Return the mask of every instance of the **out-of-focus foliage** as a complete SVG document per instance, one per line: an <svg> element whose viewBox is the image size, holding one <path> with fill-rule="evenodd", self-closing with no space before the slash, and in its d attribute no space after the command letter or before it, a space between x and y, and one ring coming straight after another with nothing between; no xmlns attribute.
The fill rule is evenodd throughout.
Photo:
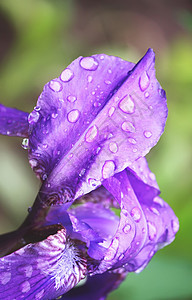
<svg viewBox="0 0 192 300"><path fill-rule="evenodd" d="M123 300L148 299L192 299L191 277L192 271L192 177L191 173L192 167L192 54L192 7L190 1L143 1L139 4L124 0L115 1L67 0L0 0L0 102L6 105L13 106L28 111L32 110L37 98L46 82L55 77L74 59L78 56L102 52L119 56L125 59L136 61L142 56L148 47L153 47L156 53L156 62L157 76L167 94L169 110L169 115L165 132L159 143L148 156L149 163L156 176L162 192L162 197L172 206L180 221L180 230L174 243L159 252L153 259L147 268L140 274L130 274L120 288L108 297L112 300L119 299ZM27 212L27 208L32 204L39 187L39 183L29 167L26 150L21 148L21 139L0 136L0 234L14 229L21 224Z"/></svg>

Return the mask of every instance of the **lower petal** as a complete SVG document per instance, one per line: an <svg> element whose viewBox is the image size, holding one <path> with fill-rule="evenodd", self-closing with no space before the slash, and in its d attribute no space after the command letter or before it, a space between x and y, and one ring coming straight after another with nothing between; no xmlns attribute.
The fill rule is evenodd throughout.
<svg viewBox="0 0 192 300"><path fill-rule="evenodd" d="M127 274L123 273L105 272L105 273L93 276L88 278L85 284L79 287L77 287L73 289L64 295L61 299L66 300L97 300L104 300L110 292L117 288L124 279L126 275Z"/></svg>

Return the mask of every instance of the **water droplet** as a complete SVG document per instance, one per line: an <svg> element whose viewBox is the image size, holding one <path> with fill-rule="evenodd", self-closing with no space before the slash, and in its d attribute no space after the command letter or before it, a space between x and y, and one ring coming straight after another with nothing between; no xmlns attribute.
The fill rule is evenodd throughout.
<svg viewBox="0 0 192 300"><path fill-rule="evenodd" d="M118 149L118 146L116 142L111 142L109 145L109 150L113 153L117 153Z"/></svg>
<svg viewBox="0 0 192 300"><path fill-rule="evenodd" d="M29 162L31 166L31 168L33 168L37 166L37 164L38 164L36 159L30 159Z"/></svg>
<svg viewBox="0 0 192 300"><path fill-rule="evenodd" d="M47 177L47 174L43 174L42 179L43 181L47 179L48 175Z"/></svg>
<svg viewBox="0 0 192 300"><path fill-rule="evenodd" d="M177 232L179 229L179 224L178 220L172 220L171 225L172 223L172 228L174 233L178 233Z"/></svg>
<svg viewBox="0 0 192 300"><path fill-rule="evenodd" d="M157 91L159 91L159 95L163 98L166 98L166 93L164 89L161 88Z"/></svg>
<svg viewBox="0 0 192 300"><path fill-rule="evenodd" d="M98 129L96 125L93 125L87 132L85 138L86 142L93 142L93 141L96 137L98 133Z"/></svg>
<svg viewBox="0 0 192 300"><path fill-rule="evenodd" d="M87 79L90 84L93 80L93 77L89 75L87 78Z"/></svg>
<svg viewBox="0 0 192 300"><path fill-rule="evenodd" d="M146 138L150 138L152 136L152 132L150 131L144 131L144 135Z"/></svg>
<svg viewBox="0 0 192 300"><path fill-rule="evenodd" d="M1 275L0 282L2 285L6 285L11 279L11 272L2 272L1 270Z"/></svg>
<svg viewBox="0 0 192 300"><path fill-rule="evenodd" d="M88 184L93 187L96 187L98 185L98 181L97 180L93 178L89 178L88 180Z"/></svg>
<svg viewBox="0 0 192 300"><path fill-rule="evenodd" d="M123 232L127 234L131 229L131 225L129 224L128 224L124 226L123 231Z"/></svg>
<svg viewBox="0 0 192 300"><path fill-rule="evenodd" d="M135 222L139 222L141 218L141 212L140 208L136 207L134 207L131 211L131 213L130 213L132 217Z"/></svg>
<svg viewBox="0 0 192 300"><path fill-rule="evenodd" d="M62 86L60 82L55 80L51 80L49 83L49 88L55 92L60 92L62 90Z"/></svg>
<svg viewBox="0 0 192 300"><path fill-rule="evenodd" d="M114 106L110 107L110 108L108 112L108 116L110 117L114 114L115 110L115 107Z"/></svg>
<svg viewBox="0 0 192 300"><path fill-rule="evenodd" d="M93 91L91 93L92 95L96 95L94 94L97 92Z"/></svg>
<svg viewBox="0 0 192 300"><path fill-rule="evenodd" d="M151 258L155 253L153 250L149 253L149 258Z"/></svg>
<svg viewBox="0 0 192 300"><path fill-rule="evenodd" d="M22 142L22 147L25 149L29 149L29 139L28 138L24 138Z"/></svg>
<svg viewBox="0 0 192 300"><path fill-rule="evenodd" d="M155 207L151 207L150 209L154 214L159 215L161 214L159 212Z"/></svg>
<svg viewBox="0 0 192 300"><path fill-rule="evenodd" d="M37 122L40 116L38 112L37 111L33 111L29 114L28 119L28 121L30 124L35 123Z"/></svg>
<svg viewBox="0 0 192 300"><path fill-rule="evenodd" d="M116 237L115 237L112 242L111 246L110 247L114 249L116 252L119 246L119 239Z"/></svg>
<svg viewBox="0 0 192 300"><path fill-rule="evenodd" d="M68 101L72 103L76 101L77 100L76 96L71 95L70 94L67 98Z"/></svg>
<svg viewBox="0 0 192 300"><path fill-rule="evenodd" d="M134 113L135 109L134 101L133 100L131 95L126 95L119 103L119 108L124 112L130 114Z"/></svg>
<svg viewBox="0 0 192 300"><path fill-rule="evenodd" d="M104 258L105 261L109 261L113 259L115 257L116 251L113 249L108 249L107 253Z"/></svg>
<svg viewBox="0 0 192 300"><path fill-rule="evenodd" d="M164 203L162 199L161 198L157 196L157 198L156 196L153 200L154 203L159 204L162 208L164 205Z"/></svg>
<svg viewBox="0 0 192 300"><path fill-rule="evenodd" d="M69 122L73 123L77 122L77 121L79 118L80 114L79 110L75 109L73 110L72 110L68 113L67 118Z"/></svg>
<svg viewBox="0 0 192 300"><path fill-rule="evenodd" d="M133 138L128 138L129 143L134 144L136 144L136 140Z"/></svg>
<svg viewBox="0 0 192 300"><path fill-rule="evenodd" d="M105 162L102 169L102 175L104 179L111 177L113 174L114 176L115 165L114 161L110 160L106 161Z"/></svg>
<svg viewBox="0 0 192 300"><path fill-rule="evenodd" d="M109 85L113 83L109 80L105 80L105 82L104 80L105 84Z"/></svg>
<svg viewBox="0 0 192 300"><path fill-rule="evenodd" d="M104 55L100 55L99 59L100 58L102 60L104 60Z"/></svg>
<svg viewBox="0 0 192 300"><path fill-rule="evenodd" d="M125 255L123 254L122 253L119 257L119 260L122 260L123 259Z"/></svg>
<svg viewBox="0 0 192 300"><path fill-rule="evenodd" d="M156 228L152 223L148 221L148 223L147 221L148 227L149 239L152 240L156 237L157 230L156 229Z"/></svg>
<svg viewBox="0 0 192 300"><path fill-rule="evenodd" d="M139 150L136 148L134 148L132 149L133 153L135 153Z"/></svg>
<svg viewBox="0 0 192 300"><path fill-rule="evenodd" d="M126 217L127 217L129 213L128 212L124 207L121 211L125 216Z"/></svg>
<svg viewBox="0 0 192 300"><path fill-rule="evenodd" d="M79 174L79 177L81 177L85 174L86 170L85 168L81 170Z"/></svg>
<svg viewBox="0 0 192 300"><path fill-rule="evenodd" d="M55 119L58 117L58 114L56 113L52 113L51 116L54 120Z"/></svg>
<svg viewBox="0 0 192 300"><path fill-rule="evenodd" d="M35 106L34 109L36 111L40 111L41 109L41 107L39 106Z"/></svg>
<svg viewBox="0 0 192 300"><path fill-rule="evenodd" d="M156 178L154 173L150 172L149 175L148 175L151 180L154 181L156 180Z"/></svg>
<svg viewBox="0 0 192 300"><path fill-rule="evenodd" d="M61 73L60 78L63 82L69 82L74 76L74 75L73 71L68 68L67 68Z"/></svg>
<svg viewBox="0 0 192 300"><path fill-rule="evenodd" d="M150 81L150 79L146 71L144 71L140 77L139 80L139 85L141 90L143 91L147 89L149 85Z"/></svg>
<svg viewBox="0 0 192 300"><path fill-rule="evenodd" d="M123 131L130 132L132 133L135 132L135 128L133 124L131 122L127 121L126 121L122 123L122 127L121 125Z"/></svg>
<svg viewBox="0 0 192 300"><path fill-rule="evenodd" d="M145 98L148 98L149 96L149 92L145 92L144 94Z"/></svg>
<svg viewBox="0 0 192 300"><path fill-rule="evenodd" d="M80 66L84 69L94 71L97 69L99 64L97 60L93 57L85 57L81 59L80 62Z"/></svg>
<svg viewBox="0 0 192 300"><path fill-rule="evenodd" d="M117 96L114 97L114 102L118 102L120 98Z"/></svg>

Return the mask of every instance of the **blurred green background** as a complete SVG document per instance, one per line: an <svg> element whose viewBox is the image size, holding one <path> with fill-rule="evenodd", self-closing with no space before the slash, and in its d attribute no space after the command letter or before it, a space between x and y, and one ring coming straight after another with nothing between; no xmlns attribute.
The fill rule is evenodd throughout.
<svg viewBox="0 0 192 300"><path fill-rule="evenodd" d="M162 192L162 197L172 206L180 221L180 230L173 243L156 254L146 269L140 274L130 274L120 287L107 298L111 300L119 299L124 300L149 299L192 299L192 178L191 174L192 160L192 30L192 1L158 1L146 0L138 1L120 0L116 1L70 0L0 0L0 102L8 106L12 106L27 111L31 111L35 105L37 98L46 82L55 77L76 57L99 53L113 54L134 62L141 58L150 46L156 51L156 63L157 77L167 93L169 114L165 132L159 143L148 155L149 164L156 177ZM39 187L39 183L29 166L27 156L27 151L21 147L21 139L0 136L0 234L14 229L20 225L26 215L27 208L32 204Z"/></svg>

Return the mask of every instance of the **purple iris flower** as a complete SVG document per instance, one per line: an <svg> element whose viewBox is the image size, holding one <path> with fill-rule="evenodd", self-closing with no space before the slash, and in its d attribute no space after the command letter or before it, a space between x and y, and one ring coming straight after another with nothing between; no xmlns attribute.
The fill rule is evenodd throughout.
<svg viewBox="0 0 192 300"><path fill-rule="evenodd" d="M23 145L29 152L29 162L42 184L33 206L25 220L18 230L1 236L0 281L0 299L54 299L61 296L61 299L105 299L108 293L119 286L129 272L139 272L145 268L157 250L172 242L179 227L178 220L171 208L159 197L160 192L154 174L149 170L145 156L158 141L164 129L167 116L166 94L156 79L154 66L155 54L150 48L145 55L136 65L116 57L103 54L77 58L55 79L46 84L35 108L30 114L0 105L0 133L7 135L25 137Z"/></svg>

